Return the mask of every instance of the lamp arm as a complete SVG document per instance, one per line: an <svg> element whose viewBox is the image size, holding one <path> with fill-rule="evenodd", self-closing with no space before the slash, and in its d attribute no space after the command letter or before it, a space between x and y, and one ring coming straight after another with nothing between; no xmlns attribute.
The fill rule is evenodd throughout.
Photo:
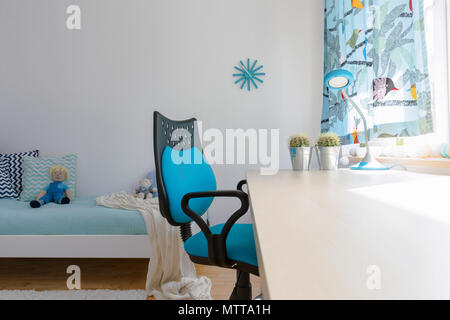
<svg viewBox="0 0 450 320"><path fill-rule="evenodd" d="M353 108L355 108L358 113L360 116L363 122L365 134L366 146L366 156L365 158L369 159L373 158L371 156L369 145L369 133L368 131L366 119L361 110L352 99L348 96L344 90L341 90L342 95L349 101Z"/></svg>

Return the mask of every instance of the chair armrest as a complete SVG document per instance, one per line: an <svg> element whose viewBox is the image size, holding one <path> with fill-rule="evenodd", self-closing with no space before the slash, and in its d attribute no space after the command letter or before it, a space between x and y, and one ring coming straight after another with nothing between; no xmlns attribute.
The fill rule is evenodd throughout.
<svg viewBox="0 0 450 320"><path fill-rule="evenodd" d="M208 256L210 263L220 266L230 266L229 260L226 254L226 239L232 227L237 220L247 212L249 205L248 195L244 192L240 190L224 190L220 191L215 191L195 192L186 194L182 199L181 205L184 213L196 222L207 239L208 247ZM197 198L203 198L205 197L231 197L238 198L241 202L241 207L233 213L229 219L226 222L220 234L212 234L210 230L202 218L189 207L189 200Z"/></svg>
<svg viewBox="0 0 450 320"><path fill-rule="evenodd" d="M243 191L242 187L244 186L242 185L247 185L247 180L245 179L243 180L242 180L238 183L237 188L237 190Z"/></svg>

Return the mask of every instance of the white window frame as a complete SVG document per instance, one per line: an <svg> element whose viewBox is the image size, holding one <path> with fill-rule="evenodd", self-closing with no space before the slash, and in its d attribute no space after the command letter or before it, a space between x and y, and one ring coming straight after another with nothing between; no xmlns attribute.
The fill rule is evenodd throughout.
<svg viewBox="0 0 450 320"><path fill-rule="evenodd" d="M447 102L448 102L447 115L448 119L447 128L447 140L445 141L450 141L450 62L449 64L450 58L450 6L447 2L446 0L440 0L444 2L445 9L446 15L446 27L445 29L447 34L446 35L446 45L447 73L447 93L448 97Z"/></svg>
<svg viewBox="0 0 450 320"><path fill-rule="evenodd" d="M449 78L450 70L449 58L450 24L450 6L446 0L424 0L425 12L425 33L426 35L430 78L432 94L433 111L434 133L428 136L427 142L432 143L441 143L449 141L450 133L449 117L450 111L450 94L449 96L450 84Z"/></svg>

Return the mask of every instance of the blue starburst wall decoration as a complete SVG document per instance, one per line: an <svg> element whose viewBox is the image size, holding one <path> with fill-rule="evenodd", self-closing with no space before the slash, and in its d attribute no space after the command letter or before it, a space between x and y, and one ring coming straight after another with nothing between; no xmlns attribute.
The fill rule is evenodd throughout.
<svg viewBox="0 0 450 320"><path fill-rule="evenodd" d="M259 77L265 76L265 72L261 72L263 67L262 65L258 66L258 62L256 59L252 64L250 60L251 59L247 59L247 63L245 65L241 60L239 65L234 67L235 71L236 70L240 72L233 74L233 77L238 77L234 84L239 84L241 89L245 89L245 86L249 92L253 86L256 90L258 87L257 82L261 83L265 82Z"/></svg>

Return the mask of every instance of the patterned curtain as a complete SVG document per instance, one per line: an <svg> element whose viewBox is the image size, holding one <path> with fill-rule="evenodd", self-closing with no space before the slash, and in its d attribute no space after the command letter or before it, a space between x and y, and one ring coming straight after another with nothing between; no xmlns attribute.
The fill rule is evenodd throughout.
<svg viewBox="0 0 450 320"><path fill-rule="evenodd" d="M371 138L414 136L429 133L433 130L431 107L431 97L427 66L427 59L424 29L424 15L423 0L325 0L325 43L324 70L325 74L336 69L345 69L353 73L355 80L353 84L347 88L347 93L361 108L366 116ZM359 116L336 91L329 90L324 86L322 119L321 128L322 132L336 132L345 144L364 142L363 124Z"/></svg>

